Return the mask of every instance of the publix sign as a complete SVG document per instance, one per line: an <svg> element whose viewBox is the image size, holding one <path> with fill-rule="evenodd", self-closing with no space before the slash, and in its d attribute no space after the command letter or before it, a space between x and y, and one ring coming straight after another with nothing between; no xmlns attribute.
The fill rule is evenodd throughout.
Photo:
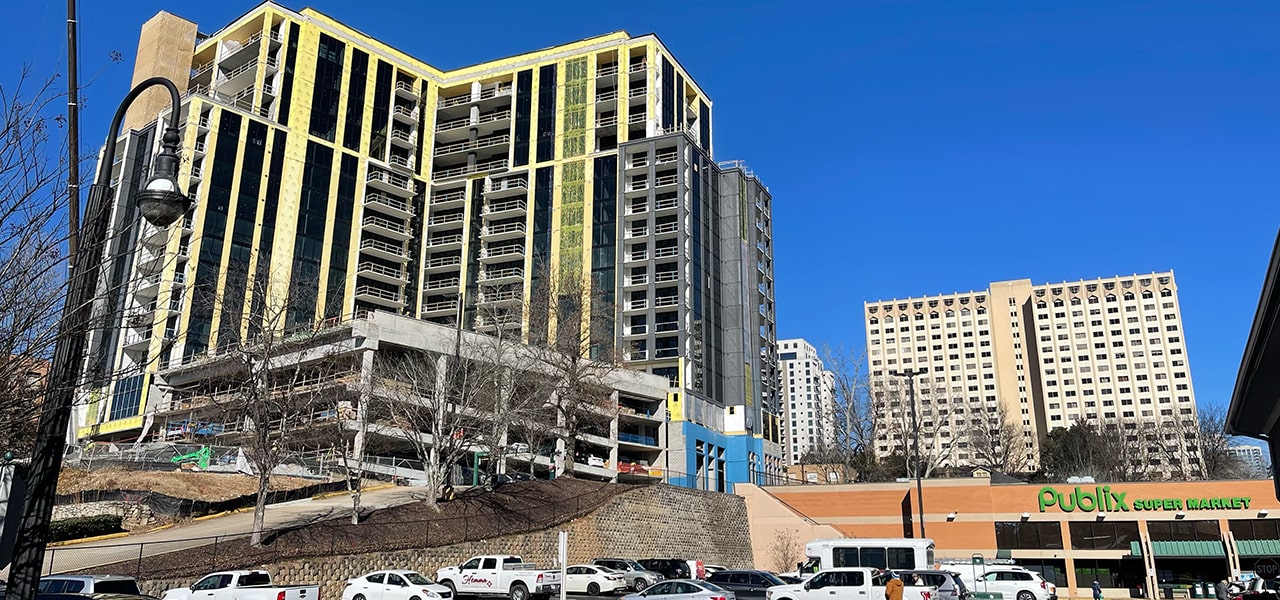
<svg viewBox="0 0 1280 600"><path fill-rule="evenodd" d="M1046 486L1040 489L1038 496L1038 506L1041 513L1046 512L1052 506L1063 512L1074 512L1078 510L1084 512L1103 511L1126 512L1132 511L1248 509L1251 501L1251 497L1162 498L1140 498L1130 497L1128 492L1115 489L1108 485L1085 488L1077 485L1073 490L1065 491Z"/></svg>

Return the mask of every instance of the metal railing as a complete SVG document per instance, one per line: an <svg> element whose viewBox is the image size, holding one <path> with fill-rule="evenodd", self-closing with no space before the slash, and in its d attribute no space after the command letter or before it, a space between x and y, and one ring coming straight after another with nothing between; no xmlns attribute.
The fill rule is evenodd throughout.
<svg viewBox="0 0 1280 600"><path fill-rule="evenodd" d="M366 273L375 273L400 280L407 279L403 268L390 267L381 264L369 262L362 262L358 264L357 274Z"/></svg>
<svg viewBox="0 0 1280 600"><path fill-rule="evenodd" d="M503 134L481 138L471 141L463 141L437 146L433 151L433 156L439 156L455 152L479 149L496 146L504 145L510 140L510 136L504 133Z"/></svg>
<svg viewBox="0 0 1280 600"><path fill-rule="evenodd" d="M359 248L363 250L369 249L378 250L404 258L405 256L405 251L402 245L396 245L374 239L367 239L362 241Z"/></svg>
<svg viewBox="0 0 1280 600"><path fill-rule="evenodd" d="M596 77L605 77L615 75L618 73L618 65L616 62L611 64L598 66L596 73Z"/></svg>
<svg viewBox="0 0 1280 600"><path fill-rule="evenodd" d="M366 214L362 220L362 226L371 227L378 227L401 234L408 233L408 227L402 222L398 222L383 218L373 214Z"/></svg>
<svg viewBox="0 0 1280 600"><path fill-rule="evenodd" d="M370 169L366 178L368 182L378 182L385 183L406 191L412 191L412 182L410 178L403 175L375 169Z"/></svg>
<svg viewBox="0 0 1280 600"><path fill-rule="evenodd" d="M433 247L454 244L460 244L463 240L463 236L460 234L453 234L451 235L444 235L432 237L428 239L428 246Z"/></svg>
<svg viewBox="0 0 1280 600"><path fill-rule="evenodd" d="M426 281L425 289L432 290L449 288L458 286L460 282L459 278L456 277L452 278Z"/></svg>
<svg viewBox="0 0 1280 600"><path fill-rule="evenodd" d="M408 202L401 199L392 197L380 192L371 192L366 194L365 199L366 204L381 204L399 211L407 213L413 213L412 207Z"/></svg>
<svg viewBox="0 0 1280 600"><path fill-rule="evenodd" d="M435 267L440 267L457 266L461 264L461 257L457 256L446 256L444 257L436 257L428 260L426 266L430 268Z"/></svg>
<svg viewBox="0 0 1280 600"><path fill-rule="evenodd" d="M519 232L524 233L526 229L524 222L514 222L500 225L487 225L482 228L481 235L484 236L497 235L506 233Z"/></svg>
<svg viewBox="0 0 1280 600"><path fill-rule="evenodd" d="M462 212L460 212L438 215L429 218L428 225L443 225L445 224L462 222L464 217Z"/></svg>
<svg viewBox="0 0 1280 600"><path fill-rule="evenodd" d="M527 210L527 204L526 200L522 198L508 200L487 204L484 208L482 213L487 215L502 212L514 210Z"/></svg>
<svg viewBox="0 0 1280 600"><path fill-rule="evenodd" d="M393 302L399 303L403 302L403 297L401 293L372 286L358 286L355 291L356 296L369 296Z"/></svg>
<svg viewBox="0 0 1280 600"><path fill-rule="evenodd" d="M395 87L395 91L400 92L404 92L414 96L418 95L410 83L405 81L397 81Z"/></svg>
<svg viewBox="0 0 1280 600"><path fill-rule="evenodd" d="M480 254L480 258L488 258L513 255L524 254L524 248L523 244L515 244L509 245L493 247L489 247L482 250Z"/></svg>
<svg viewBox="0 0 1280 600"><path fill-rule="evenodd" d="M434 194L431 198L431 205L440 204L465 200L466 194L465 189L460 189L446 192L441 192Z"/></svg>
<svg viewBox="0 0 1280 600"><path fill-rule="evenodd" d="M500 269L482 269L479 274L479 281L490 281L507 278L516 277L523 278L524 274L523 268L517 267Z"/></svg>
<svg viewBox="0 0 1280 600"><path fill-rule="evenodd" d="M464 165L456 167L444 169L440 169L433 172L433 177L437 179L441 179L501 169L505 169L508 164L508 160L504 158L481 163L477 163L473 165Z"/></svg>

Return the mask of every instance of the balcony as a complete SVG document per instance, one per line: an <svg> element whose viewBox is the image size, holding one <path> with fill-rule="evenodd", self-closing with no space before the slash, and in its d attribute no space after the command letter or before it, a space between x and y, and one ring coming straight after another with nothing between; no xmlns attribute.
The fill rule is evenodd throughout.
<svg viewBox="0 0 1280 600"><path fill-rule="evenodd" d="M460 152L464 152L486 148L505 145L509 142L510 136L504 133L499 135L491 136L474 140L461 141L437 146L433 151L433 156L437 157Z"/></svg>
<svg viewBox="0 0 1280 600"><path fill-rule="evenodd" d="M428 221L428 226L441 226L456 223L463 223L464 216L462 212L456 212L454 213L440 214L431 217Z"/></svg>
<svg viewBox="0 0 1280 600"><path fill-rule="evenodd" d="M655 200L654 207L655 211L663 211L677 208L679 204L679 199L675 197L668 198L663 198Z"/></svg>
<svg viewBox="0 0 1280 600"><path fill-rule="evenodd" d="M388 284L401 285L408 283L408 277L403 266L397 267L391 267L377 263L369 262L360 262L357 269L357 275L365 277Z"/></svg>
<svg viewBox="0 0 1280 600"><path fill-rule="evenodd" d="M654 253L654 259L668 258L678 256L679 252L679 248L674 246L670 247L655 248Z"/></svg>
<svg viewBox="0 0 1280 600"><path fill-rule="evenodd" d="M656 164L664 164L677 162L678 157L678 153L673 150L671 151L658 153L656 156Z"/></svg>
<svg viewBox="0 0 1280 600"><path fill-rule="evenodd" d="M509 177L509 178L498 180L492 180L487 183L485 189L485 196L489 199L493 199L527 193L528 189L528 181L527 177Z"/></svg>
<svg viewBox="0 0 1280 600"><path fill-rule="evenodd" d="M521 316L518 314L509 314L507 315L479 315L476 319L476 329L483 332L496 331L496 330L518 328L522 326Z"/></svg>
<svg viewBox="0 0 1280 600"><path fill-rule="evenodd" d="M201 158L206 155L207 147L207 143L202 140L195 143L192 148L192 154L194 158Z"/></svg>
<svg viewBox="0 0 1280 600"><path fill-rule="evenodd" d="M648 355L647 350L633 350L624 353L624 360L629 361L642 361L647 360Z"/></svg>
<svg viewBox="0 0 1280 600"><path fill-rule="evenodd" d="M648 274L640 274L638 275L634 275L626 278L624 282L624 286L632 287L633 286L646 286L649 282L649 278Z"/></svg>
<svg viewBox="0 0 1280 600"><path fill-rule="evenodd" d="M151 340L150 330L143 333L128 332L123 338L123 348L132 351L147 351Z"/></svg>
<svg viewBox="0 0 1280 600"><path fill-rule="evenodd" d="M403 197L412 196L414 189L413 182L411 178L405 175L373 168L368 171L367 180L369 186L379 190L395 194Z"/></svg>
<svg viewBox="0 0 1280 600"><path fill-rule="evenodd" d="M500 283L520 281L524 279L524 270L520 267L512 267L510 268L494 269L482 268L479 274L479 281L487 283Z"/></svg>
<svg viewBox="0 0 1280 600"><path fill-rule="evenodd" d="M257 58L253 58L222 76L215 78L215 89L225 93L230 90L240 90L252 84L255 80L260 62ZM275 74L278 70L278 60L274 57L269 57L263 64L266 68L266 73L268 77ZM229 66L225 61L218 66L221 69Z"/></svg>
<svg viewBox="0 0 1280 600"><path fill-rule="evenodd" d="M461 247L464 237L459 233L440 235L428 238L427 246L434 250L457 249Z"/></svg>
<svg viewBox="0 0 1280 600"><path fill-rule="evenodd" d="M418 121L418 113L410 107L405 105L398 104L393 107L392 115L395 120L406 123L416 125Z"/></svg>
<svg viewBox="0 0 1280 600"><path fill-rule="evenodd" d="M626 336L639 336L646 335L648 330L647 325L641 324L639 325L629 326L625 328L623 335Z"/></svg>
<svg viewBox="0 0 1280 600"><path fill-rule="evenodd" d="M626 230L625 238L634 238L647 237L649 233L647 226L642 226L638 227L632 227Z"/></svg>
<svg viewBox="0 0 1280 600"><path fill-rule="evenodd" d="M365 207L377 210L394 216L401 219L408 219L414 216L413 208L408 201L379 192L368 192L365 197Z"/></svg>
<svg viewBox="0 0 1280 600"><path fill-rule="evenodd" d="M525 249L523 244L510 244L501 246L487 247L481 250L479 258L481 262L501 262L510 260L523 255Z"/></svg>
<svg viewBox="0 0 1280 600"><path fill-rule="evenodd" d="M662 297L658 297L654 299L654 306L657 308L673 306L677 306L679 303L679 296L664 296Z"/></svg>
<svg viewBox="0 0 1280 600"><path fill-rule="evenodd" d="M402 244L398 245L374 239L365 239L361 243L359 248L361 252L387 260L402 262L408 261L407 252Z"/></svg>
<svg viewBox="0 0 1280 600"><path fill-rule="evenodd" d="M422 304L422 309L420 314L420 318L424 318L444 316L458 313L459 301L455 299Z"/></svg>
<svg viewBox="0 0 1280 600"><path fill-rule="evenodd" d="M427 281L424 286L426 290L438 292L445 290L456 290L460 284L460 280L457 276L451 278L432 280Z"/></svg>
<svg viewBox="0 0 1280 600"><path fill-rule="evenodd" d="M399 168L407 171L412 172L414 168L412 159L405 156L395 154L391 154L388 158L388 163L393 167Z"/></svg>
<svg viewBox="0 0 1280 600"><path fill-rule="evenodd" d="M513 86L510 84L500 84L481 89L479 93L474 95L470 92L463 94L442 99L438 103L438 109L443 109L466 105L476 102L497 98L509 97L513 91Z"/></svg>
<svg viewBox="0 0 1280 600"><path fill-rule="evenodd" d="M412 84L406 81L397 81L395 87L395 94L399 97L412 100L416 100L420 97L412 85Z"/></svg>
<svg viewBox="0 0 1280 600"><path fill-rule="evenodd" d="M654 185L658 188L670 186L674 186L678 180L678 176L675 174L657 176L654 180Z"/></svg>
<svg viewBox="0 0 1280 600"><path fill-rule="evenodd" d="M648 67L647 61L642 60L636 63L633 63L629 66L628 71L629 74L642 73L646 71Z"/></svg>
<svg viewBox="0 0 1280 600"><path fill-rule="evenodd" d="M648 88L644 86L634 87L628 90L628 98L633 99L643 97L647 94Z"/></svg>
<svg viewBox="0 0 1280 600"><path fill-rule="evenodd" d="M526 227L524 222L513 222L499 225L485 225L481 230L481 237L489 241L496 241L506 239L520 239L525 237Z"/></svg>
<svg viewBox="0 0 1280 600"><path fill-rule="evenodd" d="M399 292L368 285L358 286L355 290L355 300L397 308L403 308L405 305L403 294Z"/></svg>
<svg viewBox="0 0 1280 600"><path fill-rule="evenodd" d="M624 192L635 192L648 190L650 188L648 179L634 179L636 180L629 181L625 188Z"/></svg>
<svg viewBox="0 0 1280 600"><path fill-rule="evenodd" d="M466 192L464 188L450 191L434 193L431 197L430 203L433 208L442 208L459 206L466 200Z"/></svg>
<svg viewBox="0 0 1280 600"><path fill-rule="evenodd" d="M393 145L408 149L414 149L416 146L416 135L412 132L399 129L393 129L390 136L390 140Z"/></svg>
<svg viewBox="0 0 1280 600"><path fill-rule="evenodd" d="M625 302L624 306L624 310L629 311L647 310L649 304L647 299L637 299L635 300L630 300Z"/></svg>
<svg viewBox="0 0 1280 600"><path fill-rule="evenodd" d="M635 112L636 107L632 107L632 110L628 117L627 122L629 125L636 124L641 124L645 122L648 117L642 107L639 108L639 112Z"/></svg>
<svg viewBox="0 0 1280 600"><path fill-rule="evenodd" d="M636 202L634 202L627 207L626 214L631 215L641 214L649 212L649 206L647 202L643 200Z"/></svg>
<svg viewBox="0 0 1280 600"><path fill-rule="evenodd" d="M629 262L633 262L646 261L648 258L648 250L635 250L626 254L626 260Z"/></svg>
<svg viewBox="0 0 1280 600"><path fill-rule="evenodd" d="M617 115L601 116L597 118L595 126L599 128L615 127L618 122Z"/></svg>
<svg viewBox="0 0 1280 600"><path fill-rule="evenodd" d="M192 166L189 177L190 181L198 181L202 180L203 174L203 170L201 166ZM115 185L111 186L115 188Z"/></svg>
<svg viewBox="0 0 1280 600"><path fill-rule="evenodd" d="M506 304L519 303L523 301L523 296L521 290L515 289L513 290L487 290L483 291L479 294L478 303L483 304Z"/></svg>
<svg viewBox="0 0 1280 600"><path fill-rule="evenodd" d="M371 213L366 213L361 222L362 228L366 231L374 232L383 236L402 240L406 240L412 237L407 225L401 221L390 220Z"/></svg>
<svg viewBox="0 0 1280 600"><path fill-rule="evenodd" d="M676 281L681 277L679 271L661 271L654 274L654 282L657 283Z"/></svg>
<svg viewBox="0 0 1280 600"><path fill-rule="evenodd" d="M523 214L527 211L527 201L523 198L495 202L489 202L484 207L482 213L485 218L492 219L498 219L507 217L511 217Z"/></svg>
<svg viewBox="0 0 1280 600"><path fill-rule="evenodd" d="M461 256L442 256L429 259L424 266L424 270L428 272L438 272L456 270L461 264Z"/></svg>
<svg viewBox="0 0 1280 600"><path fill-rule="evenodd" d="M654 228L654 234L659 235L677 233L679 229L679 222L665 222L656 224Z"/></svg>
<svg viewBox="0 0 1280 600"><path fill-rule="evenodd" d="M434 179L438 180L503 169L507 168L508 163L507 159L503 158L472 165L463 165L434 171L432 175Z"/></svg>
<svg viewBox="0 0 1280 600"><path fill-rule="evenodd" d="M618 64L613 62L612 64L602 65L598 65L596 73L597 79L602 78L611 77L617 75L619 71Z"/></svg>
<svg viewBox="0 0 1280 600"><path fill-rule="evenodd" d="M610 90L598 91L595 96L595 103L602 103L611 102L617 99L618 94L616 89L608 89Z"/></svg>

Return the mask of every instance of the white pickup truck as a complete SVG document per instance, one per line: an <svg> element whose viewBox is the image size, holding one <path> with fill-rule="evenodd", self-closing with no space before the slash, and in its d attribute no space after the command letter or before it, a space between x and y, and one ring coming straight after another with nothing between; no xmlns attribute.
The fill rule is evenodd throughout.
<svg viewBox="0 0 1280 600"><path fill-rule="evenodd" d="M454 595L497 596L508 597L512 600L544 599L560 592L561 576L558 570L540 570L533 564L524 562L519 556L507 555L483 555L473 557L457 567L448 567L438 570L435 578L437 582L450 588Z"/></svg>
<svg viewBox="0 0 1280 600"><path fill-rule="evenodd" d="M273 586L269 573L262 571L241 570L210 573L189 587L170 589L164 593L163 600L319 600L319 585Z"/></svg>
<svg viewBox="0 0 1280 600"><path fill-rule="evenodd" d="M824 570L817 573L803 583L771 587L766 589L766 600L886 600L885 587L888 575L876 569L861 567L848 567ZM904 586L902 600L938 600L937 588L932 586Z"/></svg>

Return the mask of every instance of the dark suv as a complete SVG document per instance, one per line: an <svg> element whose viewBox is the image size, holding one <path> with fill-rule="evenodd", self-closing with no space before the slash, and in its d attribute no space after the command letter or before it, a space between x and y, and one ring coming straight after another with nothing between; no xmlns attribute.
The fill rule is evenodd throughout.
<svg viewBox="0 0 1280 600"><path fill-rule="evenodd" d="M786 585L786 583L771 572L757 570L725 570L708 575L707 580L721 587L734 592L736 598L762 598L766 596L765 590L770 587L780 585Z"/></svg>
<svg viewBox="0 0 1280 600"><path fill-rule="evenodd" d="M665 558L661 559L657 558L641 559L639 562L646 570L659 573L668 579L693 579L697 575L691 572L689 561L680 559Z"/></svg>

